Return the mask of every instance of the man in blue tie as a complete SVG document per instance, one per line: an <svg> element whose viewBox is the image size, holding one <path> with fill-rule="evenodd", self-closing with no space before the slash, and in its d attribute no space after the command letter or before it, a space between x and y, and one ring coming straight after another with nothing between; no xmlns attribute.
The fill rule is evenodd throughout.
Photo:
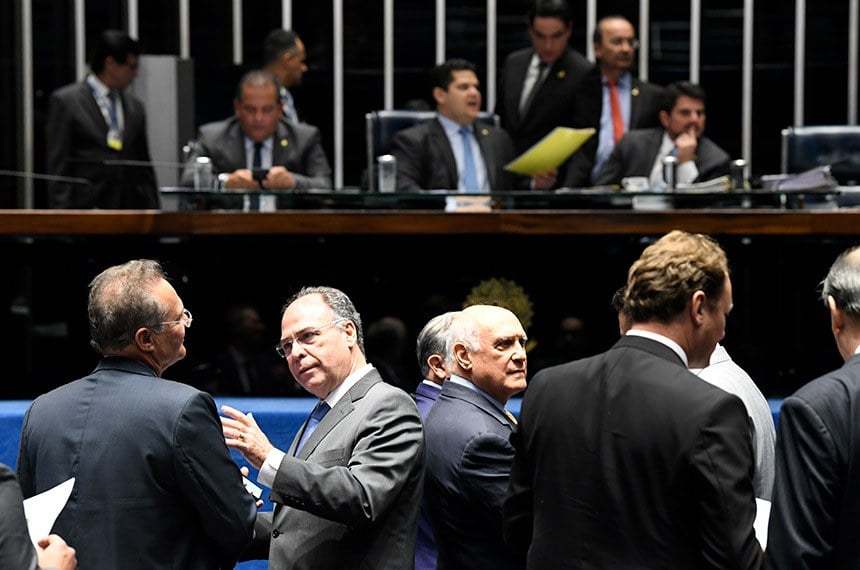
<svg viewBox="0 0 860 570"><path fill-rule="evenodd" d="M320 401L288 450L275 449L250 415L224 405L222 423L227 445L240 451L259 471L258 481L272 489L270 496L276 507L273 512L258 515L255 549L249 555L268 555L271 569L363 568L392 569L411 568L414 562L417 522L423 487L424 467L423 427L415 404L406 392L384 382L378 371L365 359L364 336L360 316L350 300L342 291L328 287L305 287L287 302L282 318L281 339L276 348L297 381Z"/></svg>
<svg viewBox="0 0 860 570"><path fill-rule="evenodd" d="M529 179L505 171L503 167L515 157L513 144L508 134L502 129L483 123L476 123L482 102L476 68L472 63L462 59L451 59L435 67L432 72L433 95L437 108L437 118L396 133L392 141L392 153L397 159L397 188L400 192L428 189L444 189L467 193L488 193L495 190L511 190L529 187ZM534 177L531 185L536 189L550 188L555 182L555 171Z"/></svg>

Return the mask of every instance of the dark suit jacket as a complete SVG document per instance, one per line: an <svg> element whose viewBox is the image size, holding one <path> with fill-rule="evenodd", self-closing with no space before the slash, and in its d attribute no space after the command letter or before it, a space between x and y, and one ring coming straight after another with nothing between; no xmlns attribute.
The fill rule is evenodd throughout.
<svg viewBox="0 0 860 570"><path fill-rule="evenodd" d="M528 551L528 568L651 568L674 569L734 568L755 569L761 565L762 551L752 531L756 505L752 483L754 460L745 407L738 398L694 377L670 348L654 340L626 335L604 354L541 370L532 379L523 399L518 429L513 439L516 449L509 493L505 503L505 538Z"/></svg>
<svg viewBox="0 0 860 570"><path fill-rule="evenodd" d="M424 501L428 509L438 549L438 569L511 569L524 568L524 557L506 548L502 535L502 504L508 485L509 474L514 452L509 440L513 427L508 419L482 395L466 387L447 380L436 403L425 418L425 433L427 449L427 459Z"/></svg>
<svg viewBox="0 0 860 570"><path fill-rule="evenodd" d="M49 183L49 204L51 208L159 209L159 195L152 165L139 166L107 165L104 161L129 160L151 162L148 145L144 107L138 99L127 93L121 94L124 118L123 149L118 152L107 146L107 125L88 84L84 81L59 88L51 95L46 126L47 157L46 164L48 173L52 175L88 179L89 185L55 182Z"/></svg>
<svg viewBox="0 0 860 570"><path fill-rule="evenodd" d="M632 131L625 134L617 144L600 171L596 184L603 185L620 184L623 178L631 176L649 177L659 151L664 130L661 128ZM730 156L707 137L699 137L695 162L699 173L694 182L709 180L730 174Z"/></svg>
<svg viewBox="0 0 860 570"><path fill-rule="evenodd" d="M269 541L269 568L273 570L336 568L350 569L365 568L398 570L413 567L417 524L424 474L424 446L422 424L414 402L405 392L384 382L376 370L371 370L349 390L325 416L300 450L298 457L292 456L304 427L298 432L277 473L270 496L276 505L273 513L262 513L257 519L257 548Z"/></svg>
<svg viewBox="0 0 860 570"><path fill-rule="evenodd" d="M442 125L438 120L430 120L396 133L392 140L391 153L397 158L397 191L407 191L437 189L457 190L459 180L456 162L450 143ZM515 157L510 137L503 130L487 125L476 125L475 133L487 170L488 179L491 190L508 190L527 186L529 180L505 171L503 167Z"/></svg>
<svg viewBox="0 0 860 570"><path fill-rule="evenodd" d="M416 547L415 570L436 570L437 548L426 506L422 505L420 513ZM421 418L426 418L427 414L438 399L442 386L430 386L422 380L416 387L414 396Z"/></svg>
<svg viewBox="0 0 860 570"><path fill-rule="evenodd" d="M766 555L766 567L776 569L860 569L860 542L857 537L860 526L860 466L858 460L860 453L860 356L854 355L842 367L811 382L783 401L780 413L776 446L776 473Z"/></svg>
<svg viewBox="0 0 860 570"><path fill-rule="evenodd" d="M227 449L214 401L209 395L186 385L158 378L150 368L138 362L118 357L103 357L93 373L41 396L32 403L24 418L17 468L24 496L30 497L75 476L73 493L52 529L76 549L80 570L115 568L200 569L232 568L240 553L251 542L256 511L254 502L242 485L240 472Z"/></svg>
<svg viewBox="0 0 860 570"><path fill-rule="evenodd" d="M0 568L20 570L37 570L37 556L29 535L22 502L22 494L14 473L8 466L0 463L0 538Z"/></svg>
<svg viewBox="0 0 860 570"><path fill-rule="evenodd" d="M321 144L321 136L318 128L305 123L295 124L279 121L274 137L272 152L272 166L284 166L293 174L296 182L296 189L332 189L331 169ZM193 166L197 156L207 156L211 159L214 174L229 173L239 169L247 168L244 138L238 119L234 116L225 120L201 125L197 135L198 147L189 158L182 175L182 186L193 186Z"/></svg>
<svg viewBox="0 0 860 570"><path fill-rule="evenodd" d="M568 165L566 179L563 186L574 188L592 186L591 172L594 167L599 142L600 124L602 113L603 93L602 74L596 65L582 81L576 91L577 113L574 124L578 128L595 128L597 132L571 158ZM632 78L629 130L660 127L659 114L664 98L664 88L641 80Z"/></svg>
<svg viewBox="0 0 860 570"><path fill-rule="evenodd" d="M524 116L520 116L519 105L523 85L534 50L530 47L511 53L506 59L499 87L495 112L500 116L502 126L510 135L514 142L515 151L518 155L530 147L557 126L574 126L574 119L578 102L576 95L576 87L593 66L579 53L570 48L553 64Z"/></svg>

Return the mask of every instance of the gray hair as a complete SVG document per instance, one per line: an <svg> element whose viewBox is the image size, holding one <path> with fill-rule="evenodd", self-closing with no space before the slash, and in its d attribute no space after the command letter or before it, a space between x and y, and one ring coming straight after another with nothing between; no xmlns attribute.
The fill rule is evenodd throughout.
<svg viewBox="0 0 860 570"><path fill-rule="evenodd" d="M153 289L167 277L158 261L139 259L108 268L95 277L89 285L88 312L91 339L90 344L102 355L114 354L133 343L136 330L141 326L155 327L167 318L169 309L153 295Z"/></svg>
<svg viewBox="0 0 860 570"><path fill-rule="evenodd" d="M282 315L291 304L303 297L309 295L317 294L321 296L326 304L331 308L337 320L349 321L353 323L356 329L357 341L358 346L363 355L365 354L364 337L360 314L356 310L354 305L347 295L340 290L335 288L322 286L311 286L304 287L288 299L283 308Z"/></svg>
<svg viewBox="0 0 860 570"><path fill-rule="evenodd" d="M427 362L428 358L433 355L440 355L446 362L448 359L448 354L446 350L447 338L449 332L452 324L460 311L451 311L436 316L430 319L418 334L416 342L416 354L422 377L427 378L430 373L430 368Z"/></svg>
<svg viewBox="0 0 860 570"><path fill-rule="evenodd" d="M829 295L834 299L836 306L855 319L860 319L860 254L860 246L854 246L842 252L832 265L826 277L821 283L821 298L826 306Z"/></svg>
<svg viewBox="0 0 860 570"><path fill-rule="evenodd" d="M463 343L468 352L472 353L480 349L480 338L477 321L474 317L463 316L460 312L453 317L446 341L445 348L445 359L446 363L450 368L454 363L454 345L458 343Z"/></svg>

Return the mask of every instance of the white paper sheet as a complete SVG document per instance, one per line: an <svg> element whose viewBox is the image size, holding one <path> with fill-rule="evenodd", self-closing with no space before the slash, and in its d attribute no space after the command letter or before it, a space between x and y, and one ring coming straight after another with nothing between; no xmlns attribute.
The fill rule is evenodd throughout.
<svg viewBox="0 0 860 570"><path fill-rule="evenodd" d="M24 509L31 541L36 545L37 541L49 535L54 523L66 504L74 486L75 478L70 479L44 492L24 500Z"/></svg>

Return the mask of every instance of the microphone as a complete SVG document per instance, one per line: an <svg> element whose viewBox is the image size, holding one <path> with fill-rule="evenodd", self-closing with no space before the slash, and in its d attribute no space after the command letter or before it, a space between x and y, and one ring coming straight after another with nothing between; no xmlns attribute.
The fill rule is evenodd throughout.
<svg viewBox="0 0 860 570"><path fill-rule="evenodd" d="M83 178L54 175L30 172L26 171L20 171L0 170L0 176L5 176L26 179L43 180L55 182L60 182L72 184L89 185L92 183L88 180Z"/></svg>

